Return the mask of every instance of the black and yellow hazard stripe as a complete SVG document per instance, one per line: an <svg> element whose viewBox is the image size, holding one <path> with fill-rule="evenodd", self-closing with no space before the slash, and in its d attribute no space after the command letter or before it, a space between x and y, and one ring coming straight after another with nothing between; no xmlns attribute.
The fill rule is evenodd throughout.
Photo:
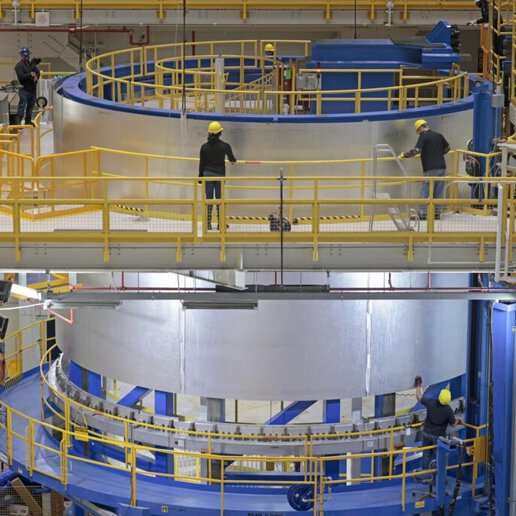
<svg viewBox="0 0 516 516"><path fill-rule="evenodd" d="M247 216L227 216L226 219L231 221L238 222L269 222L269 217ZM339 216L323 216L319 218L319 221L349 221L351 220L356 221L362 218L358 215L341 215ZM294 217L291 221L292 224L297 224L307 222L312 222L313 217Z"/></svg>
<svg viewBox="0 0 516 516"><path fill-rule="evenodd" d="M269 216L260 217L262 216L242 216L232 215L226 217L227 222L240 223L269 223ZM337 216L323 216L319 218L319 222L335 222L358 221L361 219L361 215L341 215ZM138 214L142 214L146 213L150 216L155 216L157 214L138 207L129 206L121 204L113 205L114 211L128 212ZM294 225L302 223L311 223L313 219L312 217L294 217L290 222ZM168 214L168 218L175 218L172 214Z"/></svg>
<svg viewBox="0 0 516 516"><path fill-rule="evenodd" d="M114 208L118 210L128 211L130 212L139 213L143 213L146 211L142 208L118 204L113 206L115 207Z"/></svg>

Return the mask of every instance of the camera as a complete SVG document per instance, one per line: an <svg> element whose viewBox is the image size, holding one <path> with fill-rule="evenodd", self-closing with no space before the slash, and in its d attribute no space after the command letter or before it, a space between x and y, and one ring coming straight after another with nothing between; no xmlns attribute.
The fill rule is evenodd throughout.
<svg viewBox="0 0 516 516"><path fill-rule="evenodd" d="M42 59L40 58L33 57L30 61L30 64L33 66L37 66L41 63Z"/></svg>

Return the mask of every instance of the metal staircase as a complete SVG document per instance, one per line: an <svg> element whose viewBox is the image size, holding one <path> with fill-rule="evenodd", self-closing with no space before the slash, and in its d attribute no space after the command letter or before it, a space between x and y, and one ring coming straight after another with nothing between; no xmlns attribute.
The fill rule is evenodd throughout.
<svg viewBox="0 0 516 516"><path fill-rule="evenodd" d="M374 147L372 177L373 175L372 199L380 199L391 200L391 195L387 192L378 192L377 184L379 161L379 157L386 155L393 157L403 176L407 177L406 169L394 150L389 144L376 144ZM398 231L413 231L417 222L417 210L411 208L408 204L404 205L388 203L386 212ZM371 209L369 225L369 231L374 231L374 222L376 211L376 205L372 205ZM403 188L403 198L410 198L409 189L409 183L405 182Z"/></svg>

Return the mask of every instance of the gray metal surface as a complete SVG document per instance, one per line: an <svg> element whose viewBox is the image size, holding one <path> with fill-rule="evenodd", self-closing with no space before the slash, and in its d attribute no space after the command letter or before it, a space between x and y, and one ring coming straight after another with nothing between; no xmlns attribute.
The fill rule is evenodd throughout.
<svg viewBox="0 0 516 516"><path fill-rule="evenodd" d="M391 145L396 152L407 151L418 140L413 125L414 119L350 122L320 123L315 117L313 122L295 123L264 123L227 121L220 117L224 130L223 138L231 144L238 160L329 160L373 157L373 147L378 143ZM168 156L198 157L200 146L206 141L208 122L201 120L160 117L147 114L129 113L81 104L56 95L56 107L54 111L55 143L56 152L72 151L96 146ZM442 132L449 140L452 148L463 148L468 137L472 119L471 110L447 115L428 117L431 128ZM296 165L294 172L295 177L317 175L358 176L363 172L359 163L352 165L326 165L316 164ZM156 159L151 161L149 171L150 177L197 176L197 162L179 162ZM103 158L102 166L105 170L130 176L143 175L143 160L121 155L112 155ZM279 165L240 164L227 169L228 176L252 176L271 177L271 183L256 183L268 186L275 185ZM192 195L187 187L159 184L150 192L153 198L179 198ZM144 183L119 184L110 188L110 197L118 194L135 199L144 196ZM269 191L256 189L226 191L228 198L263 198L271 195ZM360 198L359 189L320 190L319 198L338 197ZM402 175L395 163L383 163L377 170L377 175ZM407 160L406 169L408 175L421 175L421 166L418 159ZM56 162L56 174L70 174L70 163ZM402 194L402 187L389 187L388 191L393 198ZM414 184L412 194L418 195L420 185ZM372 163L366 167L366 175L372 175ZM247 211L244 205L236 215L246 215ZM306 197L306 193L300 189L294 196ZM285 175L291 174L287 164ZM306 215L301 209L297 216Z"/></svg>
<svg viewBox="0 0 516 516"><path fill-rule="evenodd" d="M0 92L0 127L5 124L5 126L9 125L9 97L8 93Z"/></svg>
<svg viewBox="0 0 516 516"><path fill-rule="evenodd" d="M48 382L57 393L50 391L48 400L62 410L63 406L62 396L66 396L81 404L90 407L95 413L86 411L71 403L71 418L83 426L87 422L88 426L104 433L112 434L147 445L198 451L207 448L208 442L213 453L254 454L273 456L293 454L298 455L306 455L305 439L308 435L312 444L311 453L318 455L367 452L373 449L390 448L390 436L388 429L402 427L392 433L396 443L410 444L418 439L418 431L406 431L408 427L424 420L426 416L426 409L399 416L394 416L368 421L357 421L339 424L282 425L258 425L200 421L181 421L176 417L158 416L119 405L94 396L74 386L63 370L60 357L51 367L48 373ZM387 431L364 436L336 435L381 430ZM123 422L108 416L113 415L133 421L127 428ZM206 435L189 435L185 431L195 431ZM159 429L144 426L140 423L163 427ZM455 400L453 406L455 410L459 404L459 400ZM219 434L214 438L209 438L210 433ZM274 437L288 437L288 439L274 439ZM449 429L453 433L457 428ZM233 434L226 438L224 434ZM239 435L246 438L239 438L234 435Z"/></svg>
<svg viewBox="0 0 516 516"><path fill-rule="evenodd" d="M94 271L129 270L151 271L223 269L277 270L280 262L280 247L274 244L231 244L226 242L226 259L221 261L219 244L181 244L182 261L176 262L176 242L151 244L112 244L109 262L104 261L104 249L102 244L71 243L46 243L22 244L21 260L16 257L14 245L0 243L0 253L2 257L2 268L6 271L20 270L41 271L49 270ZM286 269L297 270L396 271L416 270L431 271L449 271L494 272L495 245L484 244L485 258L480 260L478 244L439 243L414 245L414 259L410 262L407 257L407 245L402 243L377 244L367 243L345 244L319 244L319 258L317 262L313 262L313 246L308 244L287 244L284 249ZM516 254L516 244L512 251Z"/></svg>
<svg viewBox="0 0 516 516"><path fill-rule="evenodd" d="M415 375L420 374L431 384L463 374L465 370L468 302L459 300L325 301L262 301L257 310L183 310L179 301L126 301L117 310L85 308L76 311L74 325L58 322L58 340L66 358L110 378L118 379L130 384L190 395L243 400L321 400L396 392L412 387ZM375 273L336 274L331 275L331 287L386 287L386 275ZM396 287L426 287L427 274L408 273L396 275ZM467 275L436 275L431 276L433 287L467 286ZM176 278L142 273L139 278L139 286L159 284L164 287ZM85 285L109 285L112 278L99 275L81 280ZM326 282L326 276L321 274L321 283Z"/></svg>

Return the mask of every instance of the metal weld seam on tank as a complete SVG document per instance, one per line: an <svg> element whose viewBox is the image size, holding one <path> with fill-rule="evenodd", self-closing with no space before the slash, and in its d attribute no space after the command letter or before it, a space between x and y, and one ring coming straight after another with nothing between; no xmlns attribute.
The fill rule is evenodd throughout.
<svg viewBox="0 0 516 516"><path fill-rule="evenodd" d="M179 344L180 342L179 351L180 356L179 358L180 368L179 372L180 386L180 392L186 392L186 340L187 336L186 319L186 310L183 310L183 317L178 317L178 330Z"/></svg>
<svg viewBox="0 0 516 516"><path fill-rule="evenodd" d="M366 396L369 396L370 390L371 361L371 351L372 329L372 301L367 299L366 306L366 363L365 386Z"/></svg>

